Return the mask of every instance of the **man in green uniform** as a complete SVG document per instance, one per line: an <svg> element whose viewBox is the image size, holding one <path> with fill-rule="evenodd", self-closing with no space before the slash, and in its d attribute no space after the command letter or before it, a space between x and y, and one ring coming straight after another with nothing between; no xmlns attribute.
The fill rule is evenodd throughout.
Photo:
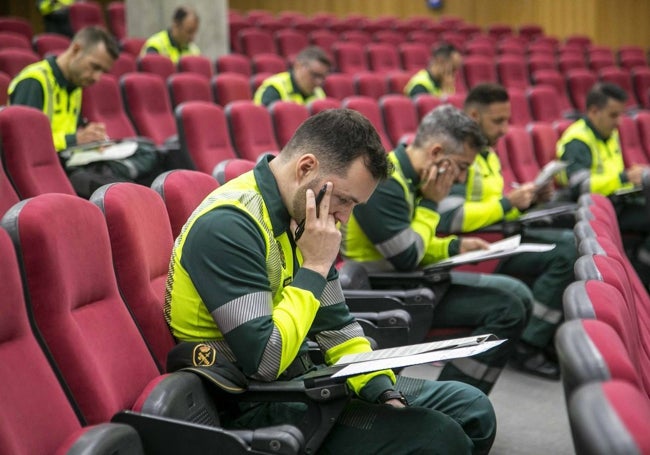
<svg viewBox="0 0 650 455"><path fill-rule="evenodd" d="M622 88L610 83L598 83L589 91L586 102L586 116L578 120L567 128L557 144L557 155L559 159L569 162L565 172L558 177L559 184L567 187L574 201L583 193L595 193L611 197L618 191L642 186L643 175L650 171L646 165L634 164L626 168L623 159L617 127L621 116L624 112L627 94ZM636 252L631 254L631 259L645 284L650 281L650 226L645 198L639 194L631 194L626 196L612 198L616 211L620 230L626 232L637 232L643 236L644 240Z"/></svg>
<svg viewBox="0 0 650 455"><path fill-rule="evenodd" d="M447 105L435 109L422 120L412 144L408 146L401 145L388 155L395 168L390 179L380 184L367 203L356 207L350 220L343 229L342 255L347 260L358 262L369 271L411 271L458 253L487 248L487 243L479 238L437 237L436 232L439 216L437 212L438 204L446 195L455 180L464 180L467 169L485 142L478 128L470 118L454 107ZM440 328L472 326L475 334L492 333L509 341L497 348L471 358L458 359L447 363L438 379L455 379L477 386L486 393L490 391L508 359L528 319L532 297L524 284L510 277L458 272L451 272L451 285L434 310L433 327Z"/></svg>
<svg viewBox="0 0 650 455"><path fill-rule="evenodd" d="M517 219L524 210L528 209L537 197L536 188L532 182L506 192L499 159L493 149L498 139L506 133L510 116L510 105L507 92L502 86L495 84L479 84L469 92L465 102L465 112L476 122L489 143L477 156L469 170L466 182L454 185L449 195L439 206L441 217L440 228L446 232L471 232L498 222ZM563 319L562 300L564 289L574 280L573 265L577 255L573 233L568 229L546 228L525 228L521 241L535 243L552 243L556 245L551 251L540 253L523 253L501 260L496 272L516 276L524 276L533 279L532 290L534 298L532 315L512 358L512 364L520 370L550 379L559 379L559 367L548 350L552 350L555 331Z"/></svg>
<svg viewBox="0 0 650 455"><path fill-rule="evenodd" d="M431 56L428 67L419 71L409 80L404 89L404 93L408 96L413 98L420 94L429 94L440 97L441 96L455 93L456 76L462 65L462 57L459 51L453 45L445 44L434 49Z"/></svg>
<svg viewBox="0 0 650 455"><path fill-rule="evenodd" d="M328 365L347 354L369 351L371 346L346 306L334 262L339 249L341 235L336 223L346 222L354 205L367 201L376 186L389 172L389 165L378 135L368 120L353 110L327 110L306 120L278 156L265 158L251 171L217 189L204 200L187 221L175 243L168 277L165 314L176 339L188 343L208 343L219 355L237 365L246 376L263 381L298 378L310 369L305 344L306 336L316 340ZM373 453L488 453L495 434L495 416L486 395L469 385L455 382L436 382L403 377L398 378L388 369L347 379L355 396L324 442L321 453L344 454ZM242 407L231 425L247 428L294 422L302 418L289 402ZM326 191L317 210L314 194L326 185ZM294 235L300 223L303 236Z"/></svg>
<svg viewBox="0 0 650 455"><path fill-rule="evenodd" d="M168 57L176 64L182 55L200 55L200 49L193 41L198 30L199 24L199 20L198 16L194 10L188 7L180 6L174 11L170 28L156 33L147 39L142 49L142 55L149 53L157 53Z"/></svg>
<svg viewBox="0 0 650 455"><path fill-rule="evenodd" d="M304 49L298 53L291 70L273 75L263 81L254 96L254 103L267 106L278 100L290 101L302 104L307 104L313 100L325 98L325 93L322 88L325 79L331 68L331 63L326 53L318 47L312 46Z"/></svg>
<svg viewBox="0 0 650 455"><path fill-rule="evenodd" d="M136 181L149 184L153 174L158 170L158 161L155 150L140 146L131 157L118 160L100 161L83 166L65 166L70 154L68 148L108 140L104 123L95 122L85 123L81 117L82 89L98 81L102 75L110 70L119 52L117 42L101 27L86 27L78 32L67 49L58 56L52 56L24 68L12 81L8 89L9 103L31 106L43 111L50 121L54 146L77 193L82 197L89 198L96 189L105 184L117 181Z"/></svg>
<svg viewBox="0 0 650 455"><path fill-rule="evenodd" d="M74 36L69 21L69 6L73 4L76 0L38 0L37 4L39 11L43 17L43 19L46 33L57 33L70 37Z"/></svg>

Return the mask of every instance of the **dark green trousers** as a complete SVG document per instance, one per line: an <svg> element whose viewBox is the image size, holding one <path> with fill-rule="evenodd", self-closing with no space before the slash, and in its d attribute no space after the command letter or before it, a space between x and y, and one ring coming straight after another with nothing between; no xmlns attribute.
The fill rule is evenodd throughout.
<svg viewBox="0 0 650 455"><path fill-rule="evenodd" d="M451 272L451 286L436 307L432 328L447 328L468 327L474 335L490 333L508 341L495 348L473 357L457 359L447 363L440 374L439 380L457 380L476 386L484 392L489 393L515 347L515 343L520 337L530 315L532 302L532 295L528 287L522 282L514 278L502 275L458 272Z"/></svg>
<svg viewBox="0 0 650 455"><path fill-rule="evenodd" d="M471 386L457 382L442 382L403 377L398 377L395 388L403 393L411 405L407 408L394 408L390 405L374 404L355 399L349 403L320 449L318 454L337 455L380 455L401 455L414 454L423 455L444 454L455 455L488 453L496 436L496 418L490 401L482 392ZM302 417L303 405L292 403L265 403L250 407L233 423L238 428L257 428L264 426L299 422Z"/></svg>
<svg viewBox="0 0 650 455"><path fill-rule="evenodd" d="M501 261L496 272L530 279L534 299L532 315L528 324L522 335L522 340L536 347L543 348L551 344L557 328L563 319L562 297L565 289L574 279L573 267L577 256L574 233L570 230L566 229L543 228L525 229L521 242L532 243L556 244L553 250L542 253L524 253L512 256Z"/></svg>

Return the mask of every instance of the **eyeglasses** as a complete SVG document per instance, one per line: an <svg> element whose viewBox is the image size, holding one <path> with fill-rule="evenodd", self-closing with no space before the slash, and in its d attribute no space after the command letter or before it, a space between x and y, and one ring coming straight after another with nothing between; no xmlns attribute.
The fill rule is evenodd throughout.
<svg viewBox="0 0 650 455"><path fill-rule="evenodd" d="M322 80L326 78L328 74L327 72L319 72L313 69L309 68L309 66L305 65L310 77L315 80Z"/></svg>

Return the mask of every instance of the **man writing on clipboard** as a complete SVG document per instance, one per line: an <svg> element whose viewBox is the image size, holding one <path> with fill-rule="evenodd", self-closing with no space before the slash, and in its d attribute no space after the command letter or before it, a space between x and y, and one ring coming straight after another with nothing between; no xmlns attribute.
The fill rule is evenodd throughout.
<svg viewBox="0 0 650 455"><path fill-rule="evenodd" d="M107 138L105 126L99 123L84 123L80 116L83 88L97 82L102 75L110 70L119 52L118 44L104 29L97 27L87 27L78 32L67 49L57 56L50 56L23 69L12 81L8 89L9 103L30 106L43 111L50 121L53 144L76 192L82 197L89 198L94 190L105 184L120 181L133 181L147 184L158 169L158 160L155 149L139 145L132 148L130 156L114 160L100 160L80 166L68 166L69 151L82 149L84 144L103 143Z"/></svg>
<svg viewBox="0 0 650 455"><path fill-rule="evenodd" d="M469 92L465 101L465 112L476 121L487 140L488 144L478 155L469 170L466 182L454 185L449 196L439 204L440 229L449 232L471 232L499 222L517 219L532 204L535 194L535 184L528 183L506 192L499 159L493 148L501 136L505 135L510 117L510 104L507 91L498 84L479 84ZM514 276L530 278L534 299L532 316L513 357L513 364L517 369L544 378L559 379L559 366L549 351L553 346L553 337L558 326L563 319L562 296L565 288L574 279L573 266L577 255L573 233L570 229L546 228L525 228L522 233L522 242L555 244L555 248L547 252L518 254L501 260L496 272Z"/></svg>

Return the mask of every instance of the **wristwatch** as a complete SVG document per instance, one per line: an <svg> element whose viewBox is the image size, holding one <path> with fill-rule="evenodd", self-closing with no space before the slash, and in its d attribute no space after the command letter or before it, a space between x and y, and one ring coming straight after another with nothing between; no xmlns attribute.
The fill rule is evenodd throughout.
<svg viewBox="0 0 650 455"><path fill-rule="evenodd" d="M405 406L409 406L408 402L404 395L400 391L388 389L379 395L377 401L382 404L394 399L399 401Z"/></svg>

